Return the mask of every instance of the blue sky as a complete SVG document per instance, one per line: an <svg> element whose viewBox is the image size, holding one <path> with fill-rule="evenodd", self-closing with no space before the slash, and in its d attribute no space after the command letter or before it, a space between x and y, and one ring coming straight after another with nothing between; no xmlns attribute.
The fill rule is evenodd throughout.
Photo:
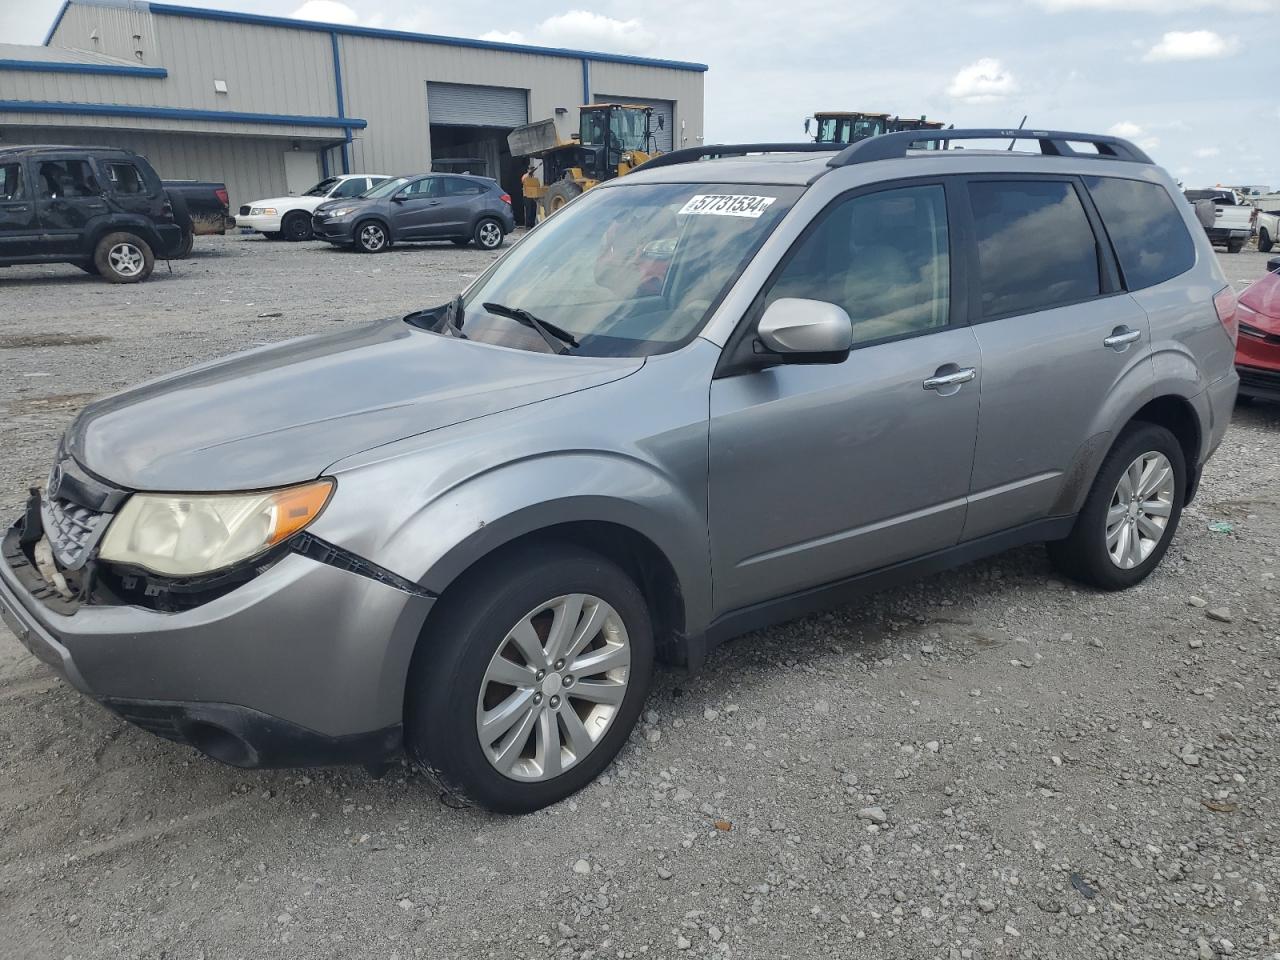
<svg viewBox="0 0 1280 960"><path fill-rule="evenodd" d="M734 0L651 0L643 4L613 0L491 0L485 4L421 3L416 0L205 0L204 6L464 36L475 36L702 61L712 68L706 76L707 141L798 139L805 115L821 109L859 109L928 116L965 126L1013 126L1027 113L1029 126L1122 134L1140 142L1155 159L1191 187L1220 183L1280 185L1280 0L900 0L896 4L875 0ZM0 41L40 43L60 0L0 0Z"/></svg>

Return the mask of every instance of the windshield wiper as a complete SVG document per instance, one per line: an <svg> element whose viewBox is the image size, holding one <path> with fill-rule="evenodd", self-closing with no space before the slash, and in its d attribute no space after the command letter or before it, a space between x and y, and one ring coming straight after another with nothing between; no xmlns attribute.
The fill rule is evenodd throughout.
<svg viewBox="0 0 1280 960"><path fill-rule="evenodd" d="M492 302L486 302L481 305L488 313L509 318L535 330L557 354L564 354L580 345L573 335L551 323L540 319L528 311Z"/></svg>

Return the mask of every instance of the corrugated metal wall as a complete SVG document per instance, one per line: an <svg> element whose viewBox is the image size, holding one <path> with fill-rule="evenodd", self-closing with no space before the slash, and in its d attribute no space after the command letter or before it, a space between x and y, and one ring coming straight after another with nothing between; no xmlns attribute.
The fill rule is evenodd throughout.
<svg viewBox="0 0 1280 960"><path fill-rule="evenodd" d="M124 4L105 6L72 3L65 11L52 40L53 45L98 52L149 66L169 66L160 59L153 27L155 20L145 6ZM137 42L133 39L135 35L141 37Z"/></svg>
<svg viewBox="0 0 1280 960"><path fill-rule="evenodd" d="M14 126L3 128L3 143L54 143L78 145L113 146L128 149L147 157L163 179L215 179L227 183L233 213L240 204L283 194L285 190L283 153L289 149L289 142L266 138L236 138L120 130Z"/></svg>
<svg viewBox="0 0 1280 960"><path fill-rule="evenodd" d="M704 74L696 72L654 68L627 64L592 62L590 69L592 90L622 91L632 95L657 100L666 100L675 102L675 117L673 127L673 147L699 146L703 141L703 114L704 110L703 87Z"/></svg>

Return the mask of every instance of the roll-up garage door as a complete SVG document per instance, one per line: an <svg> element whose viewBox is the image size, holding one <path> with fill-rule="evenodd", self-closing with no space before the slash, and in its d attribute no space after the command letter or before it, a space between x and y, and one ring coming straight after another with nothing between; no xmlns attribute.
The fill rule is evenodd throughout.
<svg viewBox="0 0 1280 960"><path fill-rule="evenodd" d="M528 123L528 95L526 89L430 82L427 85L427 106L429 123L434 125L479 126L511 128Z"/></svg>
<svg viewBox="0 0 1280 960"><path fill-rule="evenodd" d="M653 107L652 131L660 151L667 152L672 150L675 137L674 124L674 101L610 94L596 94L593 101L597 103L626 103ZM658 129L658 116L663 118L662 129Z"/></svg>

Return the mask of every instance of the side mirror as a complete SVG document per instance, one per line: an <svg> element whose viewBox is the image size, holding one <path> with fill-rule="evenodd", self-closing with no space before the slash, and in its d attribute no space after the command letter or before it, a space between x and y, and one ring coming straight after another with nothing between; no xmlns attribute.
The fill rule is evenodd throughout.
<svg viewBox="0 0 1280 960"><path fill-rule="evenodd" d="M851 319L843 308L830 302L796 298L782 298L770 304L758 323L757 336L762 347L782 363L840 363L847 357L852 344L853 332Z"/></svg>
<svg viewBox="0 0 1280 960"><path fill-rule="evenodd" d="M393 196L391 199L393 203L401 204L405 202L408 198L402 193Z"/></svg>

